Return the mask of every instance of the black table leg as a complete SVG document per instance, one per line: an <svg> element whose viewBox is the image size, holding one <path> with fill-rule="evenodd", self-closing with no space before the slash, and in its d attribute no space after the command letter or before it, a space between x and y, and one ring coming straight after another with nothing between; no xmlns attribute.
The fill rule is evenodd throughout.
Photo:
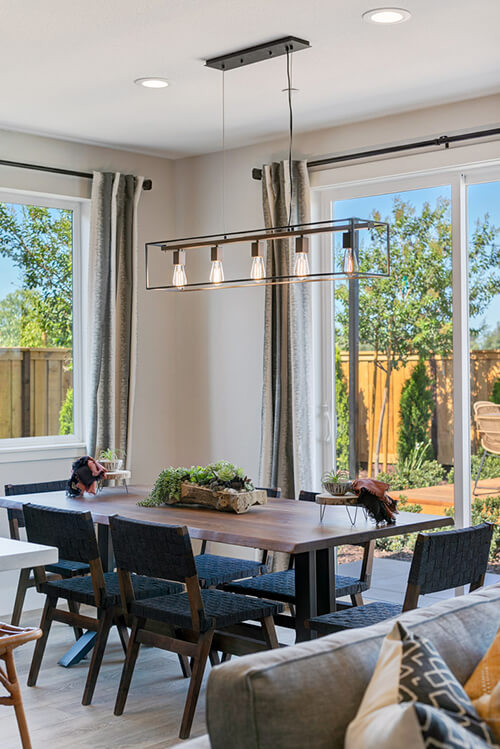
<svg viewBox="0 0 500 749"><path fill-rule="evenodd" d="M318 550L316 554L317 597L317 615L333 612L336 610L335 570L335 549L331 546L330 548Z"/></svg>
<svg viewBox="0 0 500 749"><path fill-rule="evenodd" d="M299 642L311 639L311 630L305 628L305 621L317 614L317 585L316 562L316 552L312 551L302 553L295 555L295 575L296 597L296 642Z"/></svg>

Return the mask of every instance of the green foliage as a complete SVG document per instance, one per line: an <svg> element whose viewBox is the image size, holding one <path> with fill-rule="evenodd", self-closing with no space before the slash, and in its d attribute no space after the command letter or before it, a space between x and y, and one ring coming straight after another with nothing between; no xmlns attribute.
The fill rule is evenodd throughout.
<svg viewBox="0 0 500 749"><path fill-rule="evenodd" d="M59 422L60 426L59 433L61 435L70 435L74 433L73 422L73 388L68 388L65 398L59 413Z"/></svg>
<svg viewBox="0 0 500 749"><path fill-rule="evenodd" d="M348 395L347 383L342 371L340 355L340 350L336 346L335 357L335 377L336 413L336 453L337 469L348 470L349 444L348 426L349 422Z"/></svg>
<svg viewBox="0 0 500 749"><path fill-rule="evenodd" d="M18 271L22 282L22 289L13 292L0 302L0 346L29 346L72 347L72 211L31 205L15 205L0 203L0 255L9 258Z"/></svg>
<svg viewBox="0 0 500 749"><path fill-rule="evenodd" d="M169 467L161 472L150 495L137 504L152 507L168 503L168 499L180 501L181 483L186 482L208 487L214 491L219 491L227 489L233 489L237 491L253 491L254 487L252 482L245 474L244 470L226 461L220 461L206 466L193 466L189 469L182 467Z"/></svg>
<svg viewBox="0 0 500 749"><path fill-rule="evenodd" d="M349 474L346 470L332 471L323 473L322 480L322 484L331 483L335 484L349 480Z"/></svg>
<svg viewBox="0 0 500 749"><path fill-rule="evenodd" d="M429 459L434 457L429 437L430 427L430 421L434 406L430 377L428 376L425 364L421 359L414 369L410 377L405 383L402 390L400 400L400 425L398 443L398 457L400 461L405 461L415 448L416 443L428 445L424 456Z"/></svg>
<svg viewBox="0 0 500 749"><path fill-rule="evenodd" d="M478 332L471 335L471 348L478 350L496 350L500 349L500 321L496 325L493 329L486 327Z"/></svg>
<svg viewBox="0 0 500 749"><path fill-rule="evenodd" d="M494 524L493 536L490 551L490 560L495 558L500 551L500 495L495 496L479 497L474 499L471 506L472 524L477 525L484 522L488 522ZM453 508L449 508L444 513L450 517L454 516Z"/></svg>
<svg viewBox="0 0 500 749"><path fill-rule="evenodd" d="M416 541L417 533L413 533L400 536L381 538L377 539L375 545L377 549L394 553L405 551L413 551ZM422 512L422 506L417 504L410 504L405 496L401 496L398 503L398 510L407 512L418 513Z"/></svg>
<svg viewBox="0 0 500 749"><path fill-rule="evenodd" d="M500 404L500 378L497 378L494 383L493 385L492 392L490 397L490 401L496 404Z"/></svg>
<svg viewBox="0 0 500 749"><path fill-rule="evenodd" d="M392 472L379 473L377 479L389 483L391 490L402 490L436 485L442 482L444 478L444 468L436 461L425 458L429 451L428 442L422 442L416 444L406 459L402 460L398 460Z"/></svg>
<svg viewBox="0 0 500 749"><path fill-rule="evenodd" d="M487 455L485 459L481 470L480 479L495 478L500 478L500 457L491 455ZM480 466L482 456L484 452L483 448L480 448L477 454L471 456L471 476L474 481ZM454 483L454 467L452 467L449 472L447 477L448 483Z"/></svg>

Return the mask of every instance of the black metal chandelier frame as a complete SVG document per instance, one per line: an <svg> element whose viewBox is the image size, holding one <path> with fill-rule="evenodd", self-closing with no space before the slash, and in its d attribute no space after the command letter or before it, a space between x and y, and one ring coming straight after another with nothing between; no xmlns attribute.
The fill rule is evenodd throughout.
<svg viewBox="0 0 500 749"><path fill-rule="evenodd" d="M367 278L382 278L390 276L390 228L387 222L353 217L348 219L334 219L286 226L243 231L150 242L145 244L146 286L147 290L190 291L251 286L273 285L332 280L357 280ZM247 277L223 280L217 283L210 281L186 283L181 286L170 284L155 284L151 282L150 256L152 248L157 248L166 254L171 253L174 261L174 253L185 252L206 248L211 249L235 244L282 240L341 232L348 235L350 246L355 254L359 267L359 230L378 230L384 234L386 245L386 262L383 271L355 271L351 273L344 271L311 272L302 278L296 275L266 276L258 280Z"/></svg>

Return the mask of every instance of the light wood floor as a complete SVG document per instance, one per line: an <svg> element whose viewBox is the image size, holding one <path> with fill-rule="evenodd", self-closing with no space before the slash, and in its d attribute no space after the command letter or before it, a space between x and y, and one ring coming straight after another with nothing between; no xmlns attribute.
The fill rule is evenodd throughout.
<svg viewBox="0 0 500 749"><path fill-rule="evenodd" d="M116 632L112 632L104 658L92 705L84 708L81 702L87 671L88 659L69 669L58 666L57 661L74 641L72 630L65 625L54 622L36 688L25 686L34 645L30 643L14 652L34 749L118 749L133 747L137 749L164 749L181 743L178 733L189 681L182 678L178 661L175 655L142 646L133 678L125 711L121 717L114 717L113 711L124 655ZM19 749L20 745L13 708L0 706L0 749ZM205 684L200 696L191 734L192 738L205 733ZM40 613L27 612L23 617L22 626L38 625Z"/></svg>

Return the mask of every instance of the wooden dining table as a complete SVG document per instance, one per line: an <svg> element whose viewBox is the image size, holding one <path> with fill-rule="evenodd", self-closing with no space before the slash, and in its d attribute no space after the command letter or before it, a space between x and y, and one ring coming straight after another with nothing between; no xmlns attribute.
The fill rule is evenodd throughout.
<svg viewBox="0 0 500 749"><path fill-rule="evenodd" d="M150 486L131 485L126 493L122 487L103 488L96 496L88 495L77 498L67 497L64 491L0 497L0 507L18 509L27 503L68 510L90 511L97 526L99 546L104 569L112 569L113 560L109 529L109 517L118 514L129 518L164 524L187 526L192 538L232 545L288 553L294 557L296 588L296 641L309 639L311 634L304 624L310 617L334 611L336 607L335 582L335 548L344 544L359 544L380 538L454 525L451 517L402 512L398 515L396 524L379 526L362 513L358 514L356 524L352 525L344 506L328 507L322 523L320 519L319 507L314 503L287 499L269 499L266 505L254 505L248 513L239 515L204 508L176 506L144 507L137 505L152 491Z"/></svg>

